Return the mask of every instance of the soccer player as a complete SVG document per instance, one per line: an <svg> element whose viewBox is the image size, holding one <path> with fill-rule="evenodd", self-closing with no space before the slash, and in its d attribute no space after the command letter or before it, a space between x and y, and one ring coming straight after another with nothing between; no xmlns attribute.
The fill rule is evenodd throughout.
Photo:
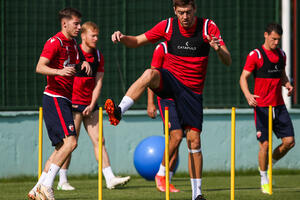
<svg viewBox="0 0 300 200"><path fill-rule="evenodd" d="M180 124L184 127L189 153L189 170L192 188L192 200L204 200L201 189L202 173L202 158L200 136L202 129L203 110L202 101L202 96L210 47L216 52L221 62L227 65L231 65L231 56L221 36L217 25L212 21L208 19L196 17L196 6L194 0L173 0L173 6L176 17L163 20L147 32L137 36L124 35L119 31L112 33L112 41L116 43L120 42L128 47L135 48L150 43L154 43L161 39L165 39L168 44L168 53L166 56L166 68L158 69L147 69L137 81L131 86L118 106L111 99L107 99L105 105L111 124L117 125L121 119L121 117L139 98L147 87L151 88L160 98L173 98L175 102Z"/></svg>
<svg viewBox="0 0 300 200"><path fill-rule="evenodd" d="M164 122L164 113L165 107L169 107L170 135L169 149L170 159L170 168L169 177L170 183L174 172L174 170L178 161L178 154L179 146L184 136L183 129L180 124L175 104L174 100L170 98L166 99L162 99L158 96L157 99L160 113ZM151 68L163 68L164 63L167 52L167 42L162 42L157 45L154 51L151 64ZM165 180L165 154L163 154L163 158L158 172L155 177L156 187L159 191L164 192L166 187ZM157 110L154 101L154 94L152 90L148 88L148 99L147 110L149 117L154 118L156 117ZM180 190L175 188L173 184L169 184L170 192L179 192Z"/></svg>
<svg viewBox="0 0 300 200"><path fill-rule="evenodd" d="M97 102L97 100L101 92L104 73L104 58L101 52L96 47L99 35L99 28L94 22L85 22L82 26L81 36L82 44L78 48L80 60L89 62L92 70L92 75L88 76L85 71L76 72L74 80L72 100L73 114L76 132L79 138L81 123L83 122L85 128L92 142L96 159L98 162L99 156L98 140L99 126L99 112ZM104 138L103 139L102 160L103 164L102 169L106 182L107 189L112 189L119 185L123 185L130 180L130 176L124 177L116 177L112 171L107 151L105 147ZM64 184L63 182L56 187L59 189L64 190Z"/></svg>
<svg viewBox="0 0 300 200"><path fill-rule="evenodd" d="M72 93L73 81L78 54L74 37L77 36L81 28L81 13L77 10L73 8L66 8L58 12L61 25L61 31L49 39L46 43L40 57L36 67L36 72L47 76L47 85L44 92L43 99L43 107L44 119L48 133L48 135L55 149L47 161L45 167L41 176L34 188L29 192L28 197L32 199L43 199L54 200L55 198L52 186L56 175L60 168L67 158L76 147L77 146L76 135L72 113L71 99ZM90 68L89 63L85 61L80 65L76 66L90 74Z"/></svg>
<svg viewBox="0 0 300 200"><path fill-rule="evenodd" d="M249 106L254 107L254 113L256 129L256 136L259 143L259 148L258 159L261 178L261 189L263 193L269 193L269 189L268 184L269 182L267 174L268 164L267 160L268 158L268 107L273 105L273 130L276 136L282 140L282 142L278 147L274 149L272 156L272 161L273 165L287 153L295 145L293 125L283 100L282 93L282 85L288 90L288 97L293 93L293 88L285 72L286 56L283 50L278 47L283 30L280 24L272 23L267 26L264 35L265 40L263 45L249 53L240 78L240 85ZM254 93L252 94L249 90L247 80L252 73L254 74L255 82Z"/></svg>

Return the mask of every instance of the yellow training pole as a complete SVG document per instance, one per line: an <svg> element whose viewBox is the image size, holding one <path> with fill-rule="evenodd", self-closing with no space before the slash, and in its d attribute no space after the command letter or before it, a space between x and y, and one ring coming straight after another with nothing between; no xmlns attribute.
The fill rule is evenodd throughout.
<svg viewBox="0 0 300 200"><path fill-rule="evenodd" d="M272 195L272 122L273 118L272 111L272 106L269 106L269 133L268 131L269 135L269 151L268 156L269 154L269 161L268 159L269 163L268 165L269 169L268 171L269 175L268 173L269 179L269 194Z"/></svg>
<svg viewBox="0 0 300 200"><path fill-rule="evenodd" d="M169 200L169 112L168 107L165 107L165 160L166 176L166 200Z"/></svg>
<svg viewBox="0 0 300 200"><path fill-rule="evenodd" d="M234 200L235 198L235 107L232 107L231 120L231 200Z"/></svg>
<svg viewBox="0 0 300 200"><path fill-rule="evenodd" d="M42 152L43 148L42 150L43 144L42 145L43 141L43 109L41 106L39 109L39 144L38 161L38 179L40 178L42 171Z"/></svg>
<svg viewBox="0 0 300 200"><path fill-rule="evenodd" d="M100 107L99 110L99 129L98 146L99 149L98 154L98 200L102 200L102 150L103 144L102 146L103 129L103 116L102 107Z"/></svg>

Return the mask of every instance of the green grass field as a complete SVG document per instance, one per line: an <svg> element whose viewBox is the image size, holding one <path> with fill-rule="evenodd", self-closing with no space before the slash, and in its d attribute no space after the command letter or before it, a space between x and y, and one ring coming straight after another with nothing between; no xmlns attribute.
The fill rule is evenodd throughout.
<svg viewBox="0 0 300 200"><path fill-rule="evenodd" d="M275 173L273 177L275 184L273 187L273 195L266 195L261 193L260 188L260 178L257 172L255 173L237 173L236 182L235 199L238 200L294 200L300 199L300 171L295 171L292 173ZM147 181L137 176L133 176L130 182L126 186L113 190L109 190L103 187L103 200L114 200L118 199L127 200L161 200L165 199L165 194L157 191L155 187L155 183L151 181ZM76 191L59 191L55 190L55 195L57 200L98 200L98 184L96 176L81 176L79 177L70 177L69 182L76 187ZM202 189L205 196L208 200L230 200L230 176L225 173L206 173L202 182L203 184ZM28 192L35 183L35 178L22 177L24 178L0 179L0 199L7 200L18 200L27 199L26 196ZM179 200L191 200L191 192L190 181L187 174L179 174L174 177L172 183L182 191L180 193L170 193L170 199ZM57 186L57 180L54 185Z"/></svg>

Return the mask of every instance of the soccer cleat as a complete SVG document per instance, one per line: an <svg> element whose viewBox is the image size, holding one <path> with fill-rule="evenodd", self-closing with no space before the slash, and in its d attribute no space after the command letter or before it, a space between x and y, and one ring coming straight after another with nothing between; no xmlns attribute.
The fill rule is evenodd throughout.
<svg viewBox="0 0 300 200"><path fill-rule="evenodd" d="M28 199L35 200L36 198L36 191L32 189L28 194L27 197L28 195Z"/></svg>
<svg viewBox="0 0 300 200"><path fill-rule="evenodd" d="M205 196L199 195L198 195L195 200L207 200L203 197Z"/></svg>
<svg viewBox="0 0 300 200"><path fill-rule="evenodd" d="M166 191L166 187L165 176L161 176L157 175L155 177L155 181L157 190L162 191L160 192L164 192ZM176 187L172 184L169 184L169 191L172 192L177 193L175 192L180 192L180 190L175 188Z"/></svg>
<svg viewBox="0 0 300 200"><path fill-rule="evenodd" d="M165 192L166 187L165 180L165 176L162 176L156 175L155 178L156 187L158 191Z"/></svg>
<svg viewBox="0 0 300 200"><path fill-rule="evenodd" d="M41 184L41 186L40 184L37 188L36 195L38 199L43 200L55 200L53 189L52 187L48 187Z"/></svg>
<svg viewBox="0 0 300 200"><path fill-rule="evenodd" d="M181 190L174 188L176 187L172 184L169 184L169 191L173 193L181 192L179 191Z"/></svg>
<svg viewBox="0 0 300 200"><path fill-rule="evenodd" d="M270 194L269 188L269 184L263 184L262 183L261 188L262 193L266 194Z"/></svg>
<svg viewBox="0 0 300 200"><path fill-rule="evenodd" d="M105 103L104 108L106 111L109 117L109 120L111 124L115 126L118 125L121 119L121 108L116 106L113 100L111 99L107 99Z"/></svg>
<svg viewBox="0 0 300 200"><path fill-rule="evenodd" d="M116 177L112 178L108 181L106 183L106 187L109 189L113 189L118 186L123 185L124 185L130 180L130 176L125 176L127 177Z"/></svg>
<svg viewBox="0 0 300 200"><path fill-rule="evenodd" d="M272 185L275 186L275 181L276 180L272 179ZM269 168L267 171L267 176L269 181ZM258 170L260 173L260 167L258 165Z"/></svg>
<svg viewBox="0 0 300 200"><path fill-rule="evenodd" d="M60 185L59 183L57 186L57 190L63 190L67 191L74 190L76 189L67 182L64 183Z"/></svg>

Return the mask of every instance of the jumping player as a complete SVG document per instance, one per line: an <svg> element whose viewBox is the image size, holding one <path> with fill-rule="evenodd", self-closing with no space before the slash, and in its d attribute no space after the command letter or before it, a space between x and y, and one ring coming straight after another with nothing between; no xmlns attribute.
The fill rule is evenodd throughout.
<svg viewBox="0 0 300 200"><path fill-rule="evenodd" d="M169 107L169 114L170 128L169 126L170 134L169 151L170 157L170 168L169 175L170 183L174 172L174 170L178 161L178 156L179 146L184 136L183 129L180 124L175 104L174 100L170 98L166 99L162 99L159 97L157 97L158 106L163 122L164 120L164 113L165 107ZM167 42L162 42L157 45L154 51L151 64L151 68L163 68L164 63L167 52ZM164 192L166 188L165 179L165 171L166 173L165 164L165 154L163 154L163 158L158 172L155 177L156 187L159 191ZM157 110L154 101L154 94L152 90L148 88L148 99L147 110L149 117L154 118L156 117ZM180 190L175 188L173 184L169 184L170 192L179 192Z"/></svg>
<svg viewBox="0 0 300 200"><path fill-rule="evenodd" d="M44 92L43 99L43 106L44 120L47 128L48 134L53 146L55 146L55 150L46 162L43 172L35 187L29 192L28 197L32 199L44 199L53 200L55 199L52 187L55 177L60 168L67 158L77 146L76 135L72 113L71 101L73 81L73 76L76 71L75 66L77 62L78 52L76 46L76 42L74 38L77 36L81 28L81 14L78 10L71 8L65 8L59 12L59 17L61 24L61 31L49 39L46 43L40 57L36 68L36 72L47 76L47 85ZM77 66L90 74L90 67L87 61L82 63L83 64Z"/></svg>
<svg viewBox="0 0 300 200"><path fill-rule="evenodd" d="M267 160L268 156L268 107L273 105L273 130L276 136L282 140L282 143L273 151L272 158L273 165L287 153L295 145L293 125L283 100L282 93L282 85L288 90L288 97L293 93L293 87L289 81L285 71L286 60L286 56L283 50L278 47L281 37L283 31L281 25L275 23L271 23L266 28L264 35L265 40L263 45L249 53L243 71L240 77L240 85L249 106L254 107L254 113L256 129L256 135L259 142L259 150L258 157L261 180L261 189L263 193L270 193L268 185L269 182L267 174L268 164ZM247 80L253 72L255 81L254 95L249 90Z"/></svg>
<svg viewBox="0 0 300 200"><path fill-rule="evenodd" d="M78 48L80 60L89 62L92 70L92 75L88 76L85 71L80 71L75 74L73 89L72 102L74 122L76 131L79 138L81 123L83 122L85 128L92 142L96 159L98 162L99 156L98 140L99 124L99 112L97 102L101 92L104 73L104 58L101 52L96 47L99 35L99 28L94 22L85 22L82 26L81 36L82 44ZM102 162L103 162L102 171L106 181L106 185L108 189L114 189L116 186L124 184L130 180L130 176L124 177L116 177L112 171L108 155L105 146L104 138L103 137ZM57 189L63 189L64 183L58 185ZM64 167L68 169L68 166ZM70 155L69 159L71 159Z"/></svg>
<svg viewBox="0 0 300 200"><path fill-rule="evenodd" d="M176 17L163 20L146 33L136 36L123 35L119 30L112 34L112 41L116 43L120 42L128 47L135 48L150 43L154 43L164 38L168 44L168 53L166 57L166 68L160 69L147 69L142 75L129 89L119 105L117 107L112 100L108 99L105 104L105 108L108 114L111 124L117 125L121 119L121 117L139 98L147 87L151 88L160 98L170 98L174 99L180 122L186 133L187 144L189 151L189 170L192 188L192 200L204 200L201 189L202 167L202 157L200 137L202 129L203 110L202 103L202 96L210 47L215 50L221 62L227 65L231 65L231 55L224 43L217 25L212 21L208 19L196 17L196 6L194 0L173 0L174 10Z"/></svg>

